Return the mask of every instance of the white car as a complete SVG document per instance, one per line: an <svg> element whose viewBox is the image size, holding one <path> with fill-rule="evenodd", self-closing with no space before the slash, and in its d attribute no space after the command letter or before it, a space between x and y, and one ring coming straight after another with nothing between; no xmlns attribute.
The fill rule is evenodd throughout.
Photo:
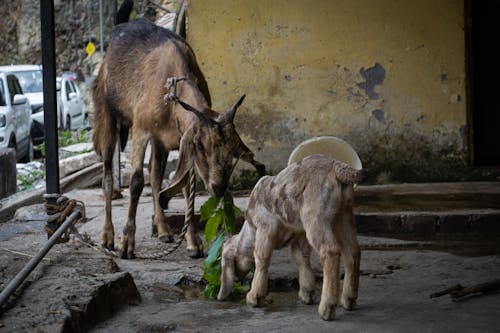
<svg viewBox="0 0 500 333"><path fill-rule="evenodd" d="M76 84L74 75L68 74L64 74L56 78L58 127L63 130L69 130L86 127L87 113L82 94ZM22 88L30 102L32 111L33 127L32 135L35 145L44 141L44 123L43 100L43 85L42 68L38 65L12 65L10 66L0 66L0 71L5 70L14 73L18 78Z"/></svg>
<svg viewBox="0 0 500 333"><path fill-rule="evenodd" d="M22 89L16 76L12 73L0 70L0 148L6 148L8 147L16 149L16 160L23 162L28 162L32 161L34 155L31 134L32 121L31 116L31 108L27 97L23 93Z"/></svg>
<svg viewBox="0 0 500 333"><path fill-rule="evenodd" d="M59 112L58 117L59 126L61 129L70 130L78 128L83 128L87 126L87 114L83 96L76 83L76 77L69 74L65 74L61 77L56 77L56 88L58 95Z"/></svg>

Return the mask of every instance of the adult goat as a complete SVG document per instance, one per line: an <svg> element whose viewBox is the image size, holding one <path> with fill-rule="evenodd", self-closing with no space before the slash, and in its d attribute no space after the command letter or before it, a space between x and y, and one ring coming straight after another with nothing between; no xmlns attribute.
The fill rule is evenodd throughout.
<svg viewBox="0 0 500 333"><path fill-rule="evenodd" d="M232 167L233 157L240 158L254 165L260 174L264 173L264 165L254 160L254 155L243 143L235 130L233 121L236 110L243 101L243 97L227 112L221 115L211 109L211 99L206 81L198 65L193 51L186 41L174 33L143 19L126 22L132 8L131 1L125 1L119 12L117 24L113 29L105 58L93 85L93 98L95 109L93 141L95 151L102 156L104 163L105 220L101 238L102 246L114 250L114 228L112 222L111 206L113 184L112 173L112 158L117 140L120 135L123 150L128 136L128 129L132 130L130 197L127 223L123 230L119 248L122 258L133 258L135 245L135 223L138 201L144 185L143 164L147 143L151 142L152 152L150 167L154 209L154 225L159 239L164 242L172 241L172 233L166 222L162 205L160 191L169 150L179 149L180 155L175 176L169 188L179 189L185 185L189 170L194 164L208 191L220 198L227 188ZM195 234L195 229L191 225L186 232L187 248L190 256L194 257L203 255L203 244ZM165 102L164 98L167 92L164 85L168 80L174 84L175 101Z"/></svg>

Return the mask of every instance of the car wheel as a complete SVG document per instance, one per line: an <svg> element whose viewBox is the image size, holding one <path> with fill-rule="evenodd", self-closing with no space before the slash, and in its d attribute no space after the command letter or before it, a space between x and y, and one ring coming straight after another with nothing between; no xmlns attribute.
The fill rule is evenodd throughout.
<svg viewBox="0 0 500 333"><path fill-rule="evenodd" d="M59 112L58 123L58 129L62 131L66 130L65 129L64 119L63 116L62 112Z"/></svg>
<svg viewBox="0 0 500 333"><path fill-rule="evenodd" d="M18 153L16 141L14 137L12 137L9 141L8 148L10 148L14 149L16 156L16 161L18 160L17 158L19 155Z"/></svg>
<svg viewBox="0 0 500 333"><path fill-rule="evenodd" d="M71 131L71 119L69 115L66 117L66 121L65 130L67 131Z"/></svg>
<svg viewBox="0 0 500 333"><path fill-rule="evenodd" d="M28 163L34 160L34 150L32 138L30 137L29 141L28 150L26 154L21 160L22 163Z"/></svg>

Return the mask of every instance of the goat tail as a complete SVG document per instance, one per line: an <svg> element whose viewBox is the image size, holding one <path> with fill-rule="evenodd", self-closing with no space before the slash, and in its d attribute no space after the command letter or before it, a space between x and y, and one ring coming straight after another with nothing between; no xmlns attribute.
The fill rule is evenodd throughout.
<svg viewBox="0 0 500 333"><path fill-rule="evenodd" d="M333 169L336 177L341 183L348 184L357 184L363 182L368 176L368 171L365 169L354 169L348 164L344 162L336 160L333 165Z"/></svg>
<svg viewBox="0 0 500 333"><path fill-rule="evenodd" d="M132 0L124 0L117 13L115 16L114 21L114 25L117 25L123 23L128 22L131 13L133 9L134 1Z"/></svg>
<svg viewBox="0 0 500 333"><path fill-rule="evenodd" d="M94 117L94 127L92 136L93 146L96 153L106 159L110 158L110 154L112 156L117 140L118 134L117 121L112 115L105 98L106 93L105 80L105 71L106 61L101 68L94 82L93 87Z"/></svg>

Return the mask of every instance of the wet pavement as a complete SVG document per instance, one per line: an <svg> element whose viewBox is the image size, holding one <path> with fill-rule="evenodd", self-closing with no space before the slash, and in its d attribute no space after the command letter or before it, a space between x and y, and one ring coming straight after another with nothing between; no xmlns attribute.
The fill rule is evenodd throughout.
<svg viewBox="0 0 500 333"><path fill-rule="evenodd" d="M255 308L246 306L241 298L223 302L203 299L202 259L190 259L185 250L185 242L176 252L160 260L126 260L111 258L74 240L64 244L56 245L32 274L0 319L0 332L109 331L132 332L310 332L399 332L403 331L474 332L496 332L500 326L500 293L473 295L454 302L448 295L430 299L430 294L457 284L468 286L500 278L499 206L500 183L441 184L439 185L359 186L356 190L356 213L361 229L359 238L362 248L361 274L358 307L354 312L337 307L337 321L325 322L317 315L318 295L313 305L302 305L297 298L297 273L288 249L275 251L270 269L270 292L263 307ZM5 285L47 239L43 229L44 212L42 204L19 209L14 220L0 224L0 288ZM71 190L66 196L84 201L89 222L78 225L78 229L98 242L103 219L104 207L100 189ZM150 253L163 250L167 246L150 237L152 208L150 188L146 186L138 208L136 252ZM122 230L128 207L128 190L123 190L124 198L113 201L113 214L116 231ZM183 200L179 198L172 201L167 215L183 215ZM322 274L318 259L314 254L312 262L320 291ZM120 293L131 297L119 299L118 305L109 298ZM247 196L235 199L237 205L245 209ZM206 197L197 197L197 208L205 201ZM181 226L182 218L177 220L177 227ZM108 298L102 290L109 290Z"/></svg>

